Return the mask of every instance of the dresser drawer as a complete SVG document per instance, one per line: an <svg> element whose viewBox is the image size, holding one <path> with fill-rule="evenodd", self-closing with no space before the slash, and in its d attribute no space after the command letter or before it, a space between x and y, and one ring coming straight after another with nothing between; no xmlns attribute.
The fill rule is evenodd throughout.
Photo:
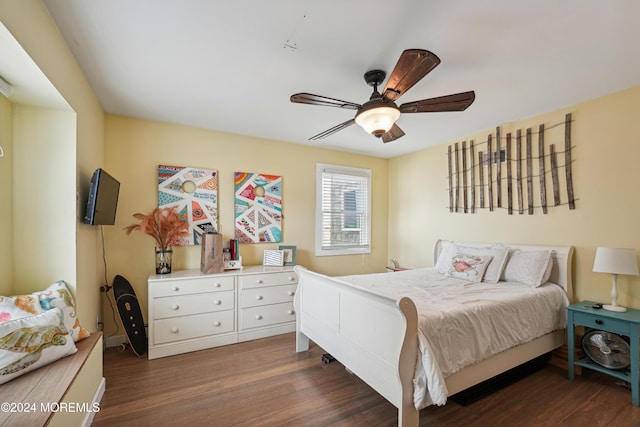
<svg viewBox="0 0 640 427"><path fill-rule="evenodd" d="M291 302L293 300L297 286L297 284L293 284L289 285L284 285L264 287L260 287L245 289L241 289L240 300L241 298L240 305L243 308L287 302Z"/></svg>
<svg viewBox="0 0 640 427"><path fill-rule="evenodd" d="M234 322L235 310L226 311L163 319L154 321L153 339L155 344L160 344L177 341L206 336L233 332L235 328Z"/></svg>
<svg viewBox="0 0 640 427"><path fill-rule="evenodd" d="M229 310L234 309L235 295L235 291L229 291L182 295L158 298L154 298L153 305L153 318L157 319L210 312Z"/></svg>
<svg viewBox="0 0 640 427"><path fill-rule="evenodd" d="M627 335L627 337L630 333L630 323L620 320L602 317L596 314L588 313L574 312L574 324L586 326L595 329L605 330L611 332Z"/></svg>
<svg viewBox="0 0 640 427"><path fill-rule="evenodd" d="M295 322L295 312L292 303L288 302L289 303L284 303L262 306L241 309L240 322L240 330L255 328L273 325L281 323L291 322Z"/></svg>
<svg viewBox="0 0 640 427"><path fill-rule="evenodd" d="M154 297L161 297L175 295L179 295L199 293L215 291L234 290L234 276L210 277L204 277L188 280L178 280L152 284Z"/></svg>
<svg viewBox="0 0 640 427"><path fill-rule="evenodd" d="M297 284L298 282L297 275L292 271L290 272L282 272L262 274L250 274L238 277L240 286L240 289L245 289L249 288L267 286L289 284Z"/></svg>

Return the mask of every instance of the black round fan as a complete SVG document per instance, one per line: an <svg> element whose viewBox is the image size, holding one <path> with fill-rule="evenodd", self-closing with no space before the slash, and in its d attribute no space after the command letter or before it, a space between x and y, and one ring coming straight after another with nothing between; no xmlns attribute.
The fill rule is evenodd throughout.
<svg viewBox="0 0 640 427"><path fill-rule="evenodd" d="M584 351L588 357L598 364L606 368L619 370L626 368L630 365L630 348L628 343L623 337L616 334L604 331L593 330L584 335L582 342L582 346Z"/></svg>

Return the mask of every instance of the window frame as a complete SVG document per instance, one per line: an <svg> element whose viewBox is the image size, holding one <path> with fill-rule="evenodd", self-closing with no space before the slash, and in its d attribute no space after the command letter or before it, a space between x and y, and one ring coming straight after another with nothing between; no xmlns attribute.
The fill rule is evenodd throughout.
<svg viewBox="0 0 640 427"><path fill-rule="evenodd" d="M316 237L315 242L315 256L322 256L347 255L364 254L371 253L371 205L372 183L372 173L370 169L357 168L323 163L316 163L316 207L315 230ZM326 231L324 227L325 212L323 212L323 196L324 192L323 181L323 176L325 173L341 175L354 177L353 185L361 186L364 177L366 184L364 206L362 206L364 214L358 219L360 227L356 229L350 228L345 229L344 204L344 197L347 191L358 191L354 188L344 189L335 188L335 191L342 191L342 200L341 200L343 216L341 221L342 231L365 233L365 242L359 245L350 247L341 245L335 245L323 246L323 237ZM325 215L331 215L330 212Z"/></svg>

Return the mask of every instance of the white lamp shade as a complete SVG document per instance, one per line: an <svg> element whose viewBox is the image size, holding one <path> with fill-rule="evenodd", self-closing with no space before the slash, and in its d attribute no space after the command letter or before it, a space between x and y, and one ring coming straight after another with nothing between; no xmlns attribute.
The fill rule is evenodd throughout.
<svg viewBox="0 0 640 427"><path fill-rule="evenodd" d="M636 255L636 251L633 249L621 248L613 248L597 247L593 268L594 272L628 275L639 275L638 265Z"/></svg>
<svg viewBox="0 0 640 427"><path fill-rule="evenodd" d="M356 123L362 127L367 132L371 134L378 132L381 134L386 133L394 124L400 115L400 111L396 108L385 106L374 108L363 111L355 117Z"/></svg>

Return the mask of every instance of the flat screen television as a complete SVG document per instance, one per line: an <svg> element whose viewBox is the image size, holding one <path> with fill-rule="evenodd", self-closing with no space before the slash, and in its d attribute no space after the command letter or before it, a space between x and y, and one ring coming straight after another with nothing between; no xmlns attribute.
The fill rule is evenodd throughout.
<svg viewBox="0 0 640 427"><path fill-rule="evenodd" d="M91 180L86 212L84 219L84 224L99 225L113 225L115 220L120 184L118 181L102 169L98 168L94 173Z"/></svg>

